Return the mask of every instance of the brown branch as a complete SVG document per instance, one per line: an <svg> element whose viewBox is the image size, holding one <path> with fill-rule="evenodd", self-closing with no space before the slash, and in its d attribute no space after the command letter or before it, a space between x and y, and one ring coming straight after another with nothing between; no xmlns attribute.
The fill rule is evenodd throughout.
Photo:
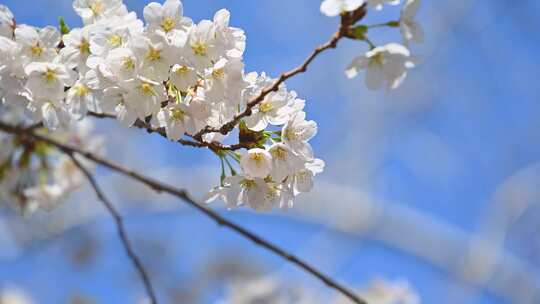
<svg viewBox="0 0 540 304"><path fill-rule="evenodd" d="M280 85L290 78L298 74L306 72L312 61L320 54L326 50L335 48L340 40L346 37L350 38L350 27L360 20L366 15L367 9L367 5L365 4L353 12L341 14L341 22L339 30L333 35L329 41L315 48L302 64L290 71L282 73L278 79L270 86L262 90L260 94L248 102L244 111L238 114L230 121L226 123L219 128L214 128L207 126L193 137L198 140L200 140L204 134L216 132L225 135L232 131L239 122L242 119L251 115L253 108L263 101L268 94L279 89Z"/></svg>
<svg viewBox="0 0 540 304"><path fill-rule="evenodd" d="M241 143L230 145L224 145L217 142L193 141L182 139L176 141L182 145L200 148L208 148L213 151L219 151L228 150L232 151L239 150L245 148L249 148L248 144ZM154 133L159 135L167 139L166 131L162 128L154 128L147 123L141 120L136 120L133 126L145 130L150 134ZM91 112L86 115L96 118L101 118L116 119L116 116L112 114Z"/></svg>
<svg viewBox="0 0 540 304"><path fill-rule="evenodd" d="M215 221L218 225L226 227L237 233L243 237L250 240L259 246L272 252L304 270L320 280L329 287L334 289L340 292L354 303L359 304L368 304L350 290L315 268L306 262L258 235L235 223L228 220L215 211L208 208L203 205L196 202L185 190L176 188L141 174L123 166L84 150L62 143L50 138L34 133L32 130L16 127L0 122L0 130L9 133L24 136L31 140L41 141L51 145L63 152L69 154L77 153L94 162L115 171L120 174L136 180L146 185L157 192L164 192L177 197Z"/></svg>
<svg viewBox="0 0 540 304"><path fill-rule="evenodd" d="M86 176L98 198L103 204L115 221L117 231L127 255L136 269L141 278L151 304L157 304L158 302L150 278L140 258L136 254L127 235L123 222L123 219L112 203L108 199L100 188L92 174L83 166L79 160L77 160L73 152L69 153L65 151L82 173Z"/></svg>
<svg viewBox="0 0 540 304"><path fill-rule="evenodd" d="M217 142L207 143L202 140L202 136L209 133L219 133L225 135L231 132L240 121L242 119L252 114L253 108L263 101L268 94L279 89L280 85L290 78L298 74L306 72L312 61L320 54L326 50L336 48L339 41L343 38L354 38L350 31L352 25L364 18L367 12L367 3L354 11L342 14L340 27L337 32L333 35L329 41L315 48L302 64L294 69L287 72L282 73L278 79L270 86L262 90L260 94L249 102L243 112L239 113L230 121L218 128L207 126L193 136L190 135L195 141L181 139L177 141L182 145L203 148L208 148L216 152L223 150L229 150L250 149L249 143L240 143L232 145L223 145ZM153 128L147 123L141 120L136 120L134 126L145 130L149 133L157 133L166 138L167 138L164 128ZM87 115L99 118L116 118L114 115L102 113L90 112Z"/></svg>

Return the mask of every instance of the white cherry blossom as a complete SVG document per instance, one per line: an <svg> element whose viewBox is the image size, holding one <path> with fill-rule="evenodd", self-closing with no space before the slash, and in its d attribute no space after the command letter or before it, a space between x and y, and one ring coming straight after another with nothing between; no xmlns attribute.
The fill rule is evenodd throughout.
<svg viewBox="0 0 540 304"><path fill-rule="evenodd" d="M139 78L126 83L127 92L125 100L127 107L126 111L132 111L136 115L130 117L135 117L143 120L147 117L158 112L162 102L167 100L166 90L163 84L144 78Z"/></svg>
<svg viewBox="0 0 540 304"><path fill-rule="evenodd" d="M294 191L294 195L298 195L300 193L304 193L309 192L312 190L314 183L313 179L315 175L320 174L323 170L325 165L324 161L318 159L314 159L311 161L306 163L305 167L295 172L290 179L291 187Z"/></svg>
<svg viewBox="0 0 540 304"><path fill-rule="evenodd" d="M294 153L291 148L286 145L279 142L272 145L268 150L272 157L272 168L270 174L272 178L275 182L282 182L290 175L304 167L305 161L302 157Z"/></svg>
<svg viewBox="0 0 540 304"><path fill-rule="evenodd" d="M368 5L376 10L382 10L384 6L384 4L395 6L400 4L401 0L367 0Z"/></svg>
<svg viewBox="0 0 540 304"><path fill-rule="evenodd" d="M238 59L234 59L228 60L223 58L218 61L210 68L206 70L205 80L205 94L208 99L213 102L219 102L224 101L229 105L233 106L239 104L242 90L247 84L243 78L243 74L244 64Z"/></svg>
<svg viewBox="0 0 540 304"><path fill-rule="evenodd" d="M93 31L89 33L89 37L90 49L91 54L98 56L105 56L112 50L119 48L125 47L129 39L129 30L125 28L117 28L109 26L97 26L93 27Z"/></svg>
<svg viewBox="0 0 540 304"><path fill-rule="evenodd" d="M187 50L186 58L191 62L193 66L199 70L203 70L211 66L213 61L214 61L219 50L216 44L216 34L213 22L207 20L203 20L192 27L190 31L185 49Z"/></svg>
<svg viewBox="0 0 540 304"><path fill-rule="evenodd" d="M282 129L281 136L284 144L288 145L294 152L309 160L313 158L313 151L310 144L308 142L311 138L315 136L317 132L317 125L315 121L306 121L305 118L306 114L302 111L300 111L285 124Z"/></svg>
<svg viewBox="0 0 540 304"><path fill-rule="evenodd" d="M186 131L190 133L194 133L196 128L195 125L195 121L189 112L189 108L185 105L180 103L178 104L173 104L161 109L157 114L158 123L160 127L165 128L166 132L168 138L174 141L179 140L183 136Z"/></svg>
<svg viewBox="0 0 540 304"><path fill-rule="evenodd" d="M182 63L180 64L176 64L172 67L170 76L170 80L173 85L179 90L185 92L191 87L197 84L198 78L197 71L186 63Z"/></svg>
<svg viewBox="0 0 540 304"><path fill-rule="evenodd" d="M112 82L116 82L122 84L123 82L137 78L139 71L139 59L130 48L116 48L118 49L111 50L103 61L99 63L98 67L101 74Z"/></svg>
<svg viewBox="0 0 540 304"><path fill-rule="evenodd" d="M345 12L353 11L357 9L365 3L365 0L324 0L321 5L320 9L322 13L328 16L336 16L341 14Z"/></svg>
<svg viewBox="0 0 540 304"><path fill-rule="evenodd" d="M75 0L73 3L73 8L82 19L85 24L91 24L99 20L112 15L122 12L122 6L123 8L122 0Z"/></svg>
<svg viewBox="0 0 540 304"><path fill-rule="evenodd" d="M65 47L61 49L60 54L62 62L66 64L70 68L78 68L81 73L86 72L87 69L86 62L91 53L90 47L89 28L85 27L86 28L77 28L73 29L67 34L63 36L63 40Z"/></svg>
<svg viewBox="0 0 540 304"><path fill-rule="evenodd" d="M230 58L241 58L245 50L246 46L246 37L244 31L241 29L229 26L230 20L230 12L225 9L220 9L214 16L214 23L216 34L218 47L226 50L226 55Z"/></svg>
<svg viewBox="0 0 540 304"><path fill-rule="evenodd" d="M347 69L345 74L350 78L355 77L360 70L366 70L365 83L368 88L372 90L377 90L384 86L389 89L395 89L401 85L407 74L407 70L414 67L415 64L409 50L403 45L395 43L391 43L372 49L363 55L354 59Z"/></svg>
<svg viewBox="0 0 540 304"><path fill-rule="evenodd" d="M180 39L184 41L184 42L177 45L182 46L184 44L187 37L187 31L192 24L191 20L183 17L183 4L178 0L166 0L162 5L153 1L144 8L144 17L148 25L148 30L153 31L168 38L176 42Z"/></svg>
<svg viewBox="0 0 540 304"><path fill-rule="evenodd" d="M424 32L422 26L417 22L415 18L421 2L421 0L407 0L405 3L401 12L400 27L401 33L406 43L410 42L421 43L424 41Z"/></svg>
<svg viewBox="0 0 540 304"><path fill-rule="evenodd" d="M57 56L57 52L56 48L60 42L61 37L59 32L53 26L48 26L39 30L33 27L25 25L20 25L15 30L15 40L22 46L22 55L25 59L26 62L41 62L52 61Z"/></svg>
<svg viewBox="0 0 540 304"><path fill-rule="evenodd" d="M244 173L249 176L255 178L264 178L268 176L272 168L272 156L267 150L258 148L254 148L249 150L242 155L240 162L242 168Z"/></svg>
<svg viewBox="0 0 540 304"><path fill-rule="evenodd" d="M33 99L44 99L61 100L64 96L64 88L69 87L75 82L75 75L66 66L62 64L43 62L35 62L28 64L25 68L25 72L28 78L26 85L27 89L31 92Z"/></svg>
<svg viewBox="0 0 540 304"><path fill-rule="evenodd" d="M159 36L153 35L151 37L140 35L132 38L131 45L135 54L139 59L139 72L141 76L157 81L163 81L169 78L170 66L174 63L175 53L173 48L169 46L163 38Z"/></svg>
<svg viewBox="0 0 540 304"><path fill-rule="evenodd" d="M297 106L295 106L295 100L296 94L292 95L285 91L279 91L277 92L273 92L267 95L265 99L253 109L253 114L245 120L248 127L249 128L254 131L260 131L265 129L269 124L274 125L284 125L289 119L297 110Z"/></svg>
<svg viewBox="0 0 540 304"><path fill-rule="evenodd" d="M99 104L98 99L97 93L92 90L89 84L89 79L85 78L80 78L67 92L66 101L69 111L74 119L80 120L85 117L89 109L97 112L101 112L101 108Z"/></svg>
<svg viewBox="0 0 540 304"><path fill-rule="evenodd" d="M214 188L207 196L205 200L208 203L220 198L226 203L229 208L235 208L243 204L247 204L256 211L268 211L275 205L279 203L280 195L279 190L275 183L268 183L264 180L260 178L254 178L242 175L234 175L224 179L223 186Z"/></svg>
<svg viewBox="0 0 540 304"><path fill-rule="evenodd" d="M13 32L15 28L15 21L14 16L10 9L7 6L0 4L0 36L6 37L11 39L13 36Z"/></svg>

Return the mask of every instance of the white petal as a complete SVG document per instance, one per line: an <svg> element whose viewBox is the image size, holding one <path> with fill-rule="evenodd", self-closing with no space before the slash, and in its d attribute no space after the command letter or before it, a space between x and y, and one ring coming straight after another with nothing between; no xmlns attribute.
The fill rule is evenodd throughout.
<svg viewBox="0 0 540 304"><path fill-rule="evenodd" d="M15 38L17 42L27 45L34 45L39 40L39 36L35 28L30 26L24 25L19 25L15 30Z"/></svg>
<svg viewBox="0 0 540 304"><path fill-rule="evenodd" d="M175 16L179 17L182 16L183 12L183 8L182 3L178 0L167 0L163 5L163 14L166 16Z"/></svg>
<svg viewBox="0 0 540 304"><path fill-rule="evenodd" d="M51 26L48 26L44 28L39 32L40 41L44 44L43 45L49 48L53 48L57 46L59 44L61 37L59 31L55 28Z"/></svg>
<svg viewBox="0 0 540 304"><path fill-rule="evenodd" d="M358 57L357 57L352 61L348 67L345 72L346 76L350 79L356 77L359 71L359 70L367 68L367 67L369 63L369 59L364 56L360 56Z"/></svg>
<svg viewBox="0 0 540 304"><path fill-rule="evenodd" d="M58 129L60 125L60 121L55 108L52 104L48 103L45 103L42 107L42 112L44 125L50 130L53 131Z"/></svg>
<svg viewBox="0 0 540 304"><path fill-rule="evenodd" d="M320 7L320 11L324 14L331 17L341 14L342 10L342 1L336 0L324 0L321 5Z"/></svg>
<svg viewBox="0 0 540 304"><path fill-rule="evenodd" d="M152 2L145 6L143 13L145 21L150 24L160 24L163 13L163 9L162 6L158 3L154 2Z"/></svg>

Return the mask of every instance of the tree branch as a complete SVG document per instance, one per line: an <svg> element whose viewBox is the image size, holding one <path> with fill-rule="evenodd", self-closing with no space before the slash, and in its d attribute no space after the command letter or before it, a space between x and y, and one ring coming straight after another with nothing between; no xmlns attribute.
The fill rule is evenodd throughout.
<svg viewBox="0 0 540 304"><path fill-rule="evenodd" d="M329 287L334 289L340 292L354 303L359 304L368 304L348 289L321 272L306 262L258 235L235 223L228 220L220 215L215 211L208 208L196 202L185 190L176 188L141 174L133 170L120 165L87 151L68 145L47 137L37 134L32 130L16 127L0 122L0 130L9 133L27 137L30 140L40 141L49 144L70 155L77 153L94 162L126 176L136 180L146 185L159 193L164 192L177 197L215 221L218 225L226 227L237 233L243 237L250 240L259 246L268 250L281 257L304 270L320 280Z"/></svg>
<svg viewBox="0 0 540 304"><path fill-rule="evenodd" d="M123 223L123 219L112 203L108 199L100 188L92 174L83 166L79 160L77 160L73 152L69 153L64 151L72 160L81 172L86 176L98 198L103 204L115 221L117 231L127 255L136 269L142 280L151 304L157 304L158 302L149 276L142 262L135 252L128 237Z"/></svg>
<svg viewBox="0 0 540 304"><path fill-rule="evenodd" d="M350 32L351 26L364 18L367 12L367 4L364 4L355 11L342 14L340 26L337 32L333 35L329 41L315 48L302 64L294 69L287 72L282 73L278 79L270 86L262 90L260 94L249 102L243 112L239 113L230 121L218 128L207 126L203 129L194 135L186 134L196 140L194 141L181 139L177 141L182 145L203 148L208 148L215 152L223 150L229 150L233 151L241 149L249 149L250 145L245 143L241 143L230 145L224 145L215 141L210 143L203 141L202 136L209 133L220 133L225 135L231 132L240 121L242 119L252 114L253 108L263 101L267 95L274 91L278 90L280 85L290 78L298 74L306 72L308 67L316 57L326 50L336 47L339 41L343 38L349 38L354 39ZM138 128L144 129L149 133L156 133L167 139L166 131L162 128L154 128L147 123L141 120L136 120L134 126ZM109 118L116 119L115 115L103 113L89 112L88 115L97 118Z"/></svg>
<svg viewBox="0 0 540 304"><path fill-rule="evenodd" d="M341 14L341 22L340 27L337 32L333 35L329 41L315 48L302 64L290 71L282 73L278 79L270 86L262 90L260 94L249 102L248 102L244 111L238 114L230 121L226 123L219 128L214 128L207 126L193 137L199 141L204 134L216 132L225 135L232 131L237 124L244 118L251 115L253 108L263 101L268 94L279 89L280 85L290 78L298 74L306 72L312 61L320 54L326 50L336 48L339 41L343 38L348 37L350 38L350 27L363 18L367 12L367 5L365 4L353 12L345 13Z"/></svg>
<svg viewBox="0 0 540 304"><path fill-rule="evenodd" d="M230 145L224 145L217 142L193 141L181 139L177 141L177 142L183 145L188 146L200 148L208 148L213 151L228 150L232 151L239 150L243 148L248 148L248 144L241 143ZM154 128L146 122L137 119L133 126L142 129L146 130L150 134L155 133L167 139L166 131L162 128ZM96 118L101 118L116 119L116 116L112 114L91 112L86 115Z"/></svg>

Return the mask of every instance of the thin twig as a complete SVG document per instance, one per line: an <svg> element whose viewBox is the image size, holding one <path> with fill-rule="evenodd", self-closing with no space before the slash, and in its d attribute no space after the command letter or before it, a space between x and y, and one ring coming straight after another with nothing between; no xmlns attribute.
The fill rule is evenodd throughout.
<svg viewBox="0 0 540 304"><path fill-rule="evenodd" d="M249 149L249 144L241 143L230 145L223 145L217 142L210 143L203 141L202 136L209 133L220 133L225 135L231 132L240 121L242 119L252 114L253 108L263 101L268 94L279 89L280 85L290 78L298 74L306 72L312 61L320 54L326 50L336 47L339 41L343 38L355 38L350 34L350 29L352 25L364 18L367 12L367 5L365 4L355 11L341 14L341 20L340 27L336 33L334 33L329 41L315 48L312 52L301 65L287 72L282 73L278 79L270 86L263 89L259 95L248 102L244 111L238 114L230 121L218 128L207 126L191 137L197 141L184 140L184 139L177 140L180 144L193 147L208 148L214 151L227 150L235 151L241 149ZM163 128L154 128L142 120L136 120L134 126L145 130L149 133L157 133L164 137L167 137L166 133ZM104 113L89 112L88 115L97 118L117 118L113 115Z"/></svg>
<svg viewBox="0 0 540 304"><path fill-rule="evenodd" d="M27 137L30 139L47 143L68 154L77 153L92 161L119 173L125 176L130 177L146 185L159 193L164 192L177 197L215 221L218 225L226 227L232 230L245 238L285 259L295 265L301 268L315 277L331 288L337 290L353 302L357 304L368 304L351 291L306 262L258 235L235 223L228 220L220 215L215 211L208 208L203 205L196 202L185 190L176 188L141 174L137 172L87 151L62 143L50 138L34 133L32 130L16 127L0 122L0 130L9 133Z"/></svg>
<svg viewBox="0 0 540 304"><path fill-rule="evenodd" d="M229 145L224 145L218 142L193 141L182 139L176 141L182 145L200 148L208 148L213 151L218 151L222 150L227 151L232 151L239 150L244 148L248 148L248 144L241 143ZM150 134L154 133L159 135L165 138L168 138L166 132L163 128L154 128L147 123L141 120L136 120L133 126L145 130ZM88 112L88 116L96 118L101 118L116 119L116 116L112 114L92 112Z"/></svg>
<svg viewBox="0 0 540 304"><path fill-rule="evenodd" d="M207 126L195 135L194 138L200 140L204 134L216 132L225 135L232 131L236 125L240 122L240 120L251 115L253 108L263 101L268 94L279 89L280 85L290 78L298 74L306 72L312 61L320 54L326 50L336 48L339 41L343 38L350 37L350 27L363 18L366 13L366 3L353 12L341 14L341 22L339 30L335 33L334 33L329 41L315 48L302 64L295 68L287 72L282 73L278 79L270 86L262 90L260 94L248 102L244 111L238 114L230 121L226 123L219 128L215 128Z"/></svg>
<svg viewBox="0 0 540 304"><path fill-rule="evenodd" d="M151 304L156 304L158 303L152 283L148 274L141 260L135 252L127 235L123 222L123 218L113 205L108 199L98 185L94 177L74 155L66 152L70 157L74 163L87 178L94 190L98 198L103 204L115 221L117 232L121 240L126 253L137 271L142 280Z"/></svg>

